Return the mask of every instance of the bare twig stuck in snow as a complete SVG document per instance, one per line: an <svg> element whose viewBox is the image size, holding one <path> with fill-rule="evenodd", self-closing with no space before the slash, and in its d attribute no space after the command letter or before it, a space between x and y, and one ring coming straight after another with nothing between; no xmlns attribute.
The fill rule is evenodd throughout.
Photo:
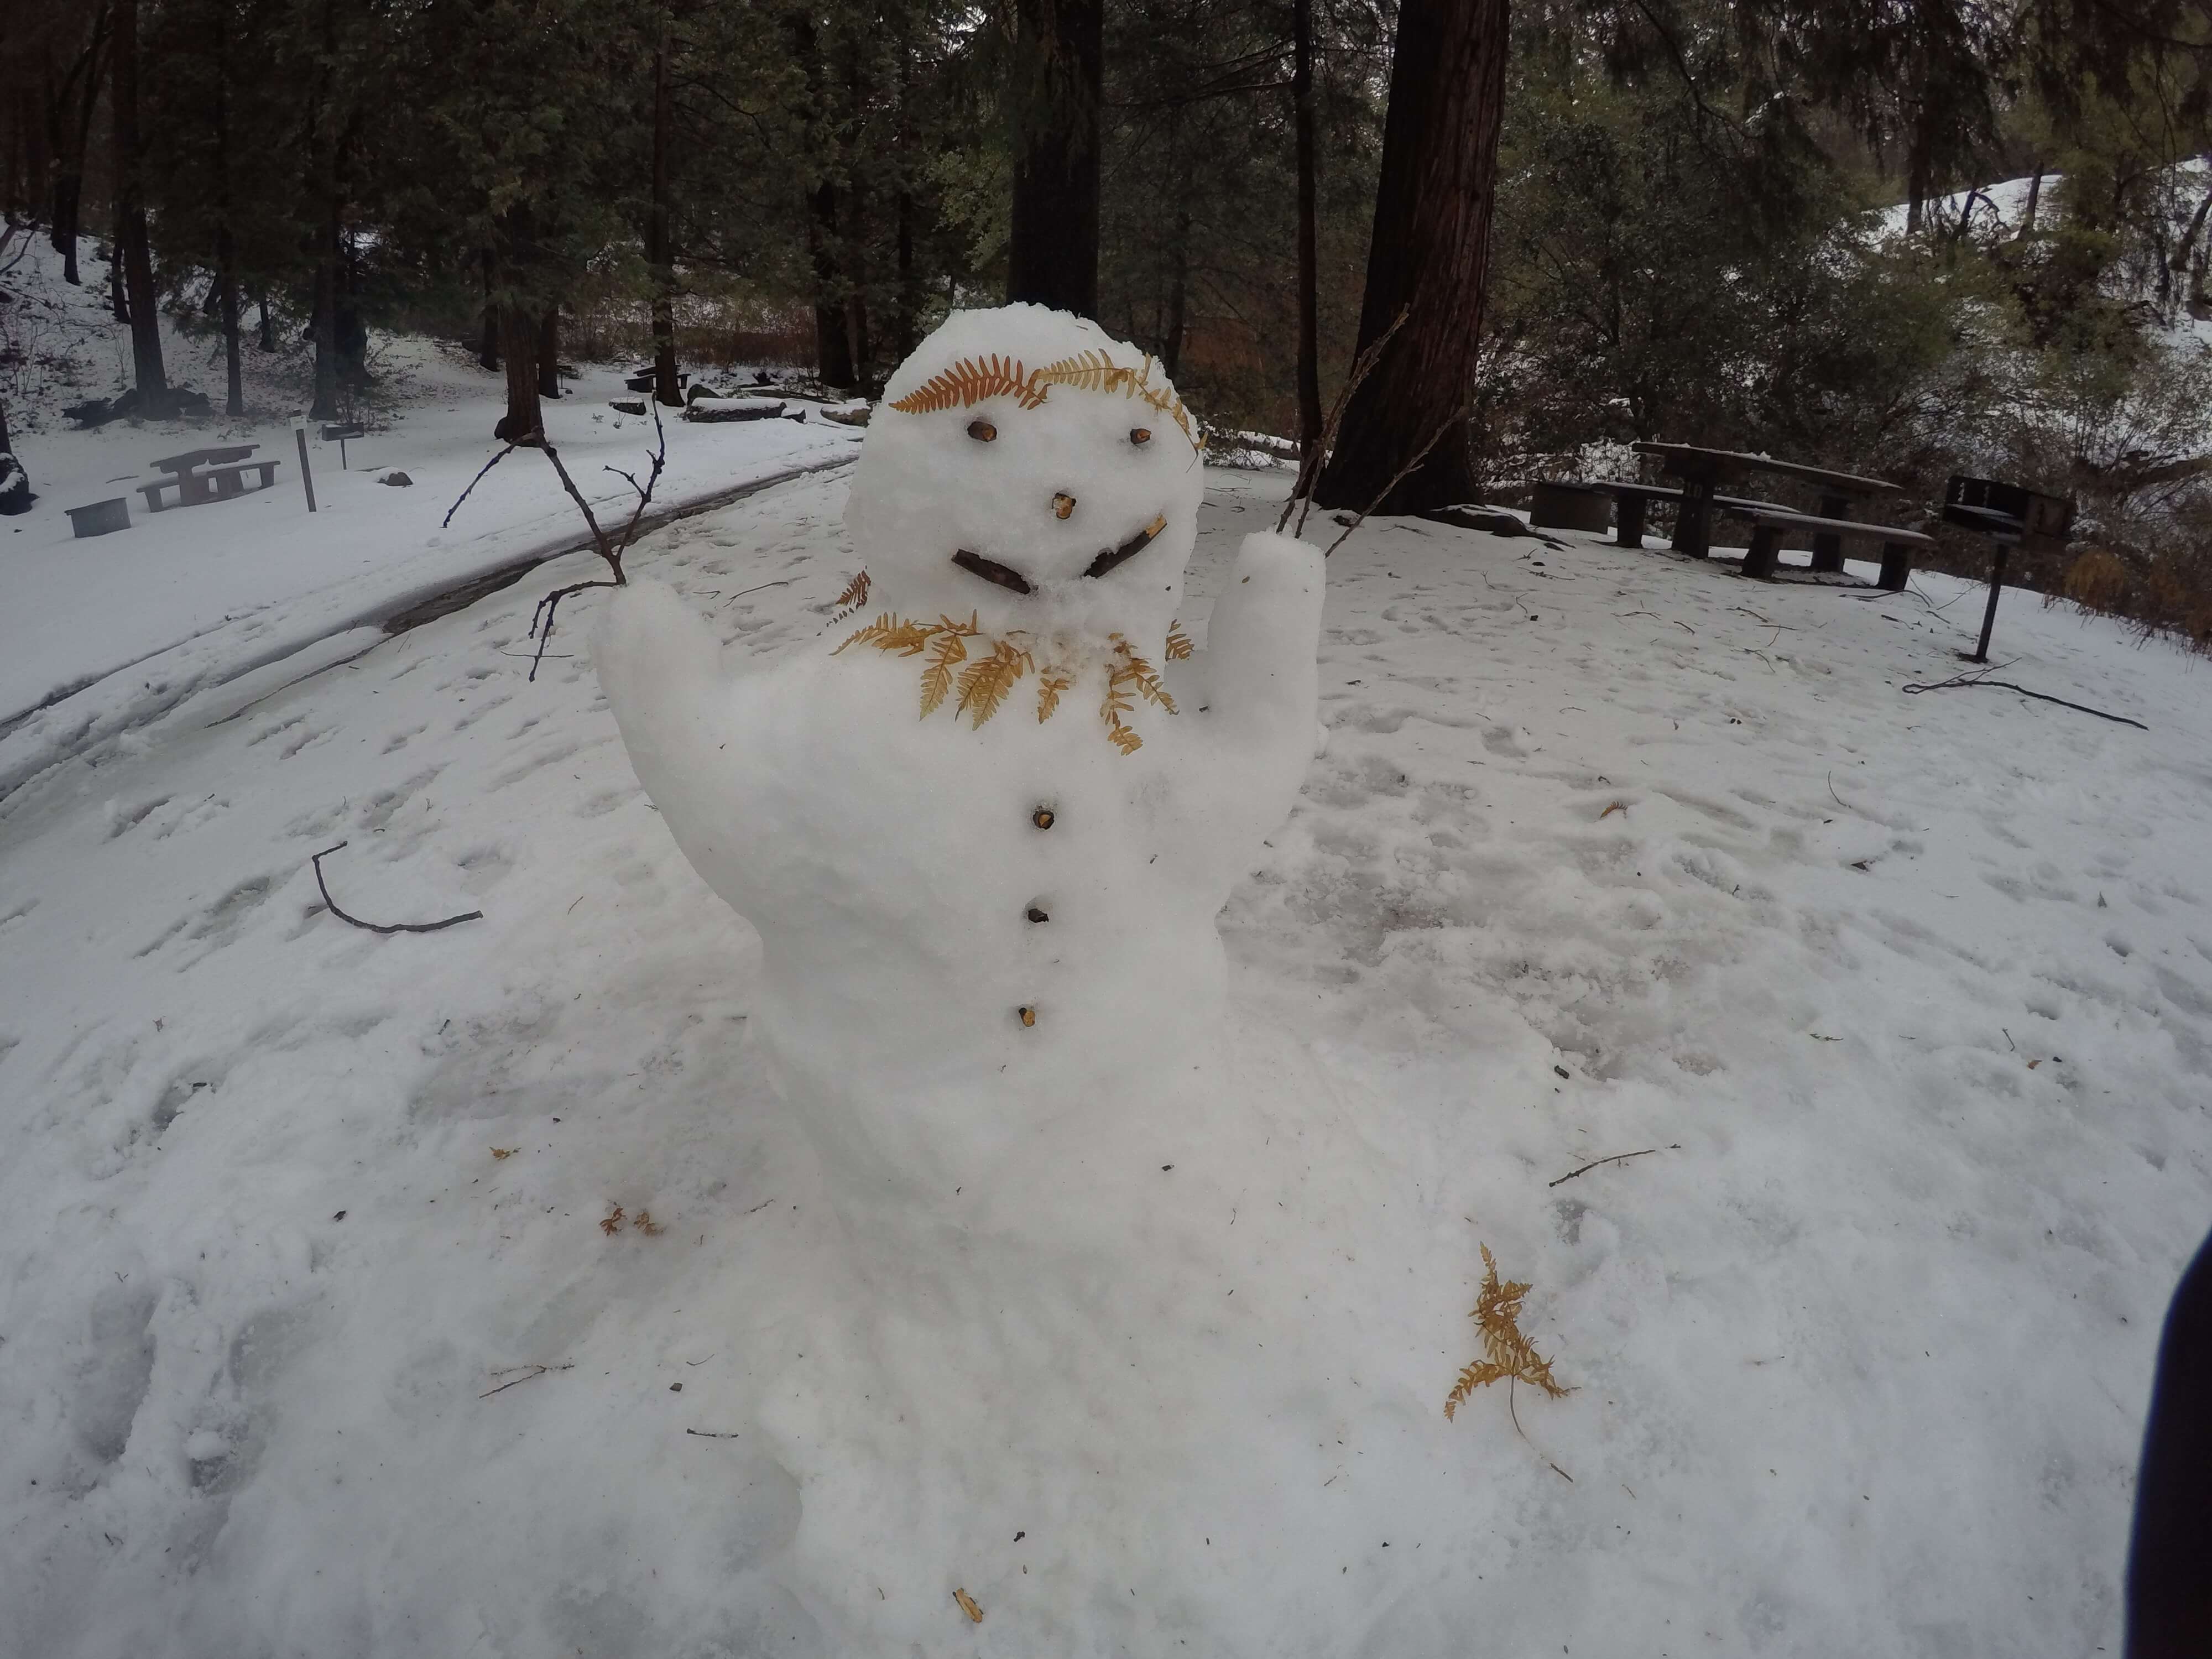
<svg viewBox="0 0 2212 1659"><path fill-rule="evenodd" d="M1346 409L1353 393L1375 368L1389 341L1407 320L1410 308L1403 308L1391 324L1372 344L1357 356L1346 380L1332 405L1321 434L1309 453L1302 454L1297 478L1276 526L1276 533L1283 533L1295 509L1299 509L1296 534L1302 536L1322 461L1333 447Z"/></svg>
<svg viewBox="0 0 2212 1659"><path fill-rule="evenodd" d="M561 460L557 449L539 434L540 444L568 495L575 501L591 532L596 550L611 570L611 578L569 585L548 592L533 609L532 631L538 642L538 654L527 679L532 682L553 631L556 611L560 599L589 589L626 586L623 559L637 536L638 527L665 465L665 434L657 401L652 406L656 432L656 447L645 482L641 483L632 473L611 466L605 469L625 479L638 496L637 502L618 539L609 537Z"/></svg>
<svg viewBox="0 0 2212 1659"><path fill-rule="evenodd" d="M1463 408L1455 411L1436 428L1429 438L1375 495L1324 552L1325 557L1332 554L1396 488L1402 481L1419 467L1444 435L1466 419L1469 410ZM1304 517L1302 514L1300 527L1303 531Z"/></svg>
<svg viewBox="0 0 2212 1659"><path fill-rule="evenodd" d="M322 870L322 860L349 845L343 841L312 855L311 860L320 893L330 913L338 919L364 931L387 935L405 933L434 933L465 921L483 918L481 910L473 910L428 923L374 924L353 916L338 906L330 891Z"/></svg>
<svg viewBox="0 0 2212 1659"><path fill-rule="evenodd" d="M508 444L497 452L483 467L449 509L441 522L441 529L450 527L453 516L477 484L495 466L518 446Z"/></svg>

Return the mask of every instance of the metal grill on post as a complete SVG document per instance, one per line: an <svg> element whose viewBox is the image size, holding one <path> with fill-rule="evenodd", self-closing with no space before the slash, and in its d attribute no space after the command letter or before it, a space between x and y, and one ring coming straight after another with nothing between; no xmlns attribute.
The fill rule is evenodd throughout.
<svg viewBox="0 0 2212 1659"><path fill-rule="evenodd" d="M1998 481L1953 475L1948 482L1942 514L1943 520L1988 536L1993 553L1989 595L1978 643L1970 660L1985 664L2009 550L2021 545L2033 552L2063 552L2076 507L2072 500L2039 493Z"/></svg>

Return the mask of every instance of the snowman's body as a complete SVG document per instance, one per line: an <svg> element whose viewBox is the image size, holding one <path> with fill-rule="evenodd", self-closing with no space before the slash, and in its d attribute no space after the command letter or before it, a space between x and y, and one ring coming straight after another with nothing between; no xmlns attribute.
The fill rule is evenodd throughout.
<svg viewBox="0 0 2212 1659"><path fill-rule="evenodd" d="M1002 704L981 724L951 698L924 717L919 681L934 656L832 639L763 673L728 675L714 637L666 590L642 583L617 595L598 647L599 669L640 777L694 867L761 935L765 974L757 1028L819 1148L840 1205L872 1211L900 1193L950 1194L1019 1139L1187 1055L1215 1023L1224 981L1215 915L1292 797L1311 754L1322 570L1317 550L1283 537L1250 537L1210 617L1208 650L1173 661L1167 646L1193 538L1202 472L1171 392L1135 352L1063 313L1017 307L955 316L895 377L865 447L849 519L874 591L847 633L874 618L973 626L961 647L970 664L1002 639L1027 662ZM1132 659L1160 674L1161 701L1129 694L1127 716L1101 716L1110 675ZM1073 362L1109 365L1088 383L1036 384L1036 368ZM1048 719L1039 696L1052 674L1067 682Z"/></svg>
<svg viewBox="0 0 2212 1659"><path fill-rule="evenodd" d="M751 1024L812 1141L849 1248L813 1265L805 1326L756 1344L757 1438L796 1482L801 1518L778 1572L840 1655L937 1651L969 1623L951 1592L963 1585L991 1614L974 1637L996 1653L1262 1655L1358 1651L1377 1591L1308 1565L1355 1558L1418 1513L1443 1514L1430 1341L1373 1328L1364 1297L1331 1295L1351 1260L1438 1285L1438 1322L1458 1317L1451 1267L1433 1259L1441 1219L1375 1176L1366 1106L1344 1100L1291 1034L1222 1018L1226 971L1215 917L1288 808L1313 753L1322 555L1282 536L1249 536L1191 650L1170 647L1202 473L1171 392L1134 351L1066 315L1021 307L955 316L894 378L866 438L848 520L875 587L859 615L764 672L728 673L714 636L667 589L641 584L615 594L595 653L636 771L690 861L761 936L763 960ZM988 657L1003 666L993 698L962 697L963 675Z"/></svg>

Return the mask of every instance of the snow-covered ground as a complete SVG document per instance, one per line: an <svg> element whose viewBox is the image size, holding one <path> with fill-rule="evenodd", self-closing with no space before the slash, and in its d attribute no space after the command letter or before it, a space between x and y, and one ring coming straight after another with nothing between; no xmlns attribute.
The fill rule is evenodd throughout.
<svg viewBox="0 0 2212 1659"><path fill-rule="evenodd" d="M1194 1388L1191 1443L1310 1445L1218 1515L1085 1510L1009 1517L988 1556L917 1528L873 1546L854 1593L910 1609L933 1653L2068 1655L2114 1650L2133 1466L2164 1299L2212 1215L2212 702L2205 664L2013 592L1997 624L2007 678L2146 721L2148 732L1991 690L1903 693L1957 672L1979 596L1936 576L1902 596L1745 582L1670 556L1377 522L1334 557L1321 668L1328 742L1293 815L1224 913L1241 1042L1301 1102L1342 1104L1329 1155L1295 1178L1264 1167L1247 1202L1317 1243L1249 1261L1238 1298L1344 1310L1341 1368L1285 1399L1274 1352L1223 1346L1212 1383L1247 1366L1267 1424L1220 1421ZM592 672L586 595L532 685L524 631L538 596L588 571L574 558L295 684L276 669L216 685L49 769L0 806L0 1654L824 1653L791 1558L823 1476L790 1455L793 1411L837 1393L850 1360L817 1341L842 1292L814 1164L744 1041L757 952L681 858L635 782ZM816 650L847 578L842 473L798 479L656 534L633 556L752 653ZM1000 1401L955 1475L981 1493L1047 1429L1121 1422L1132 1374L1079 1347L1054 1357L1054 1388ZM1522 1325L1574 1393L1561 1401L1480 1391L1447 1424L1442 1401L1469 1358L1482 1244L1532 1291ZM1185 619L1197 630L1241 532L1272 519L1284 475L1212 474ZM1279 1553L1296 1598L1224 1618L1194 1587L1218 1550ZM308 856L344 841L324 866L339 904L372 921L484 916L432 934L364 933L325 912ZM846 1481L899 1498L908 1470L852 1443ZM521 471L483 519L557 509L543 478ZM1103 1583L1135 1536L1158 1565L1145 1583Z"/></svg>
<svg viewBox="0 0 2212 1659"><path fill-rule="evenodd" d="M0 521L0 586L10 601L0 615L0 793L87 738L130 728L197 689L354 629L368 630L419 599L580 539L584 528L540 455L515 453L483 479L447 528L441 520L498 446L490 439L501 382L462 353L416 337L378 337L374 365L380 380L368 436L342 447L308 430L317 512L308 513L287 399L301 394L296 361L246 354L255 373L246 418L116 423L82 432L60 416L61 405L113 389L96 371L121 332L104 309L101 267L88 264L84 289L61 283L53 251L40 241L8 282L16 296L11 326L76 377L38 380L32 398L10 407L17 449L40 499L28 514ZM807 419L714 424L667 421L667 470L655 493L656 507L679 509L768 477L848 459L860 434L820 420L818 408L794 403ZM603 469L617 465L641 476L655 442L653 420L611 409L610 398L628 398L618 368L586 364L563 399L545 404L547 426L571 473L604 517L627 514L629 486ZM137 486L156 479L153 460L214 445L251 444L279 465L274 487L191 509L150 513ZM173 379L221 395L221 369L206 340L190 340L168 328L164 339ZM130 530L78 541L64 509L119 495L128 500ZM404 487L379 482L396 471L411 481Z"/></svg>

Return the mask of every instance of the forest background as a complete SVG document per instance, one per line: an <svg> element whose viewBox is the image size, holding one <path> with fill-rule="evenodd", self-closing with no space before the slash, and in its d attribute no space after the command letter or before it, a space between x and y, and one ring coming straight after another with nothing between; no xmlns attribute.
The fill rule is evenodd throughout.
<svg viewBox="0 0 2212 1659"><path fill-rule="evenodd" d="M1532 479L1633 471L1628 442L1654 438L1758 451L1894 479L1927 502L1953 471L2002 477L2078 499L2075 542L2012 577L2212 649L2211 0L917 0L797 5L636 0L16 0L0 34L0 404L35 422L40 341L5 292L9 245L46 235L132 326L139 413L175 406L155 312L204 334L228 364L228 408L243 414L243 354L294 355L319 418L373 405L372 327L446 337L507 378L507 436L529 433L567 358L624 356L684 365L775 365L866 393L952 306L1060 293L1158 358L1212 431L1311 437L1363 348L1379 336L1377 282L1426 283L1424 309L1346 422L1345 442L1397 421L1401 457L1421 433L1411 404L1453 411L1427 494L1504 497ZM1446 206L1465 230L1448 259L1416 232ZM1436 325L1466 335L1463 356L1414 337ZM1980 550L1960 542L1937 560L1977 570Z"/></svg>

